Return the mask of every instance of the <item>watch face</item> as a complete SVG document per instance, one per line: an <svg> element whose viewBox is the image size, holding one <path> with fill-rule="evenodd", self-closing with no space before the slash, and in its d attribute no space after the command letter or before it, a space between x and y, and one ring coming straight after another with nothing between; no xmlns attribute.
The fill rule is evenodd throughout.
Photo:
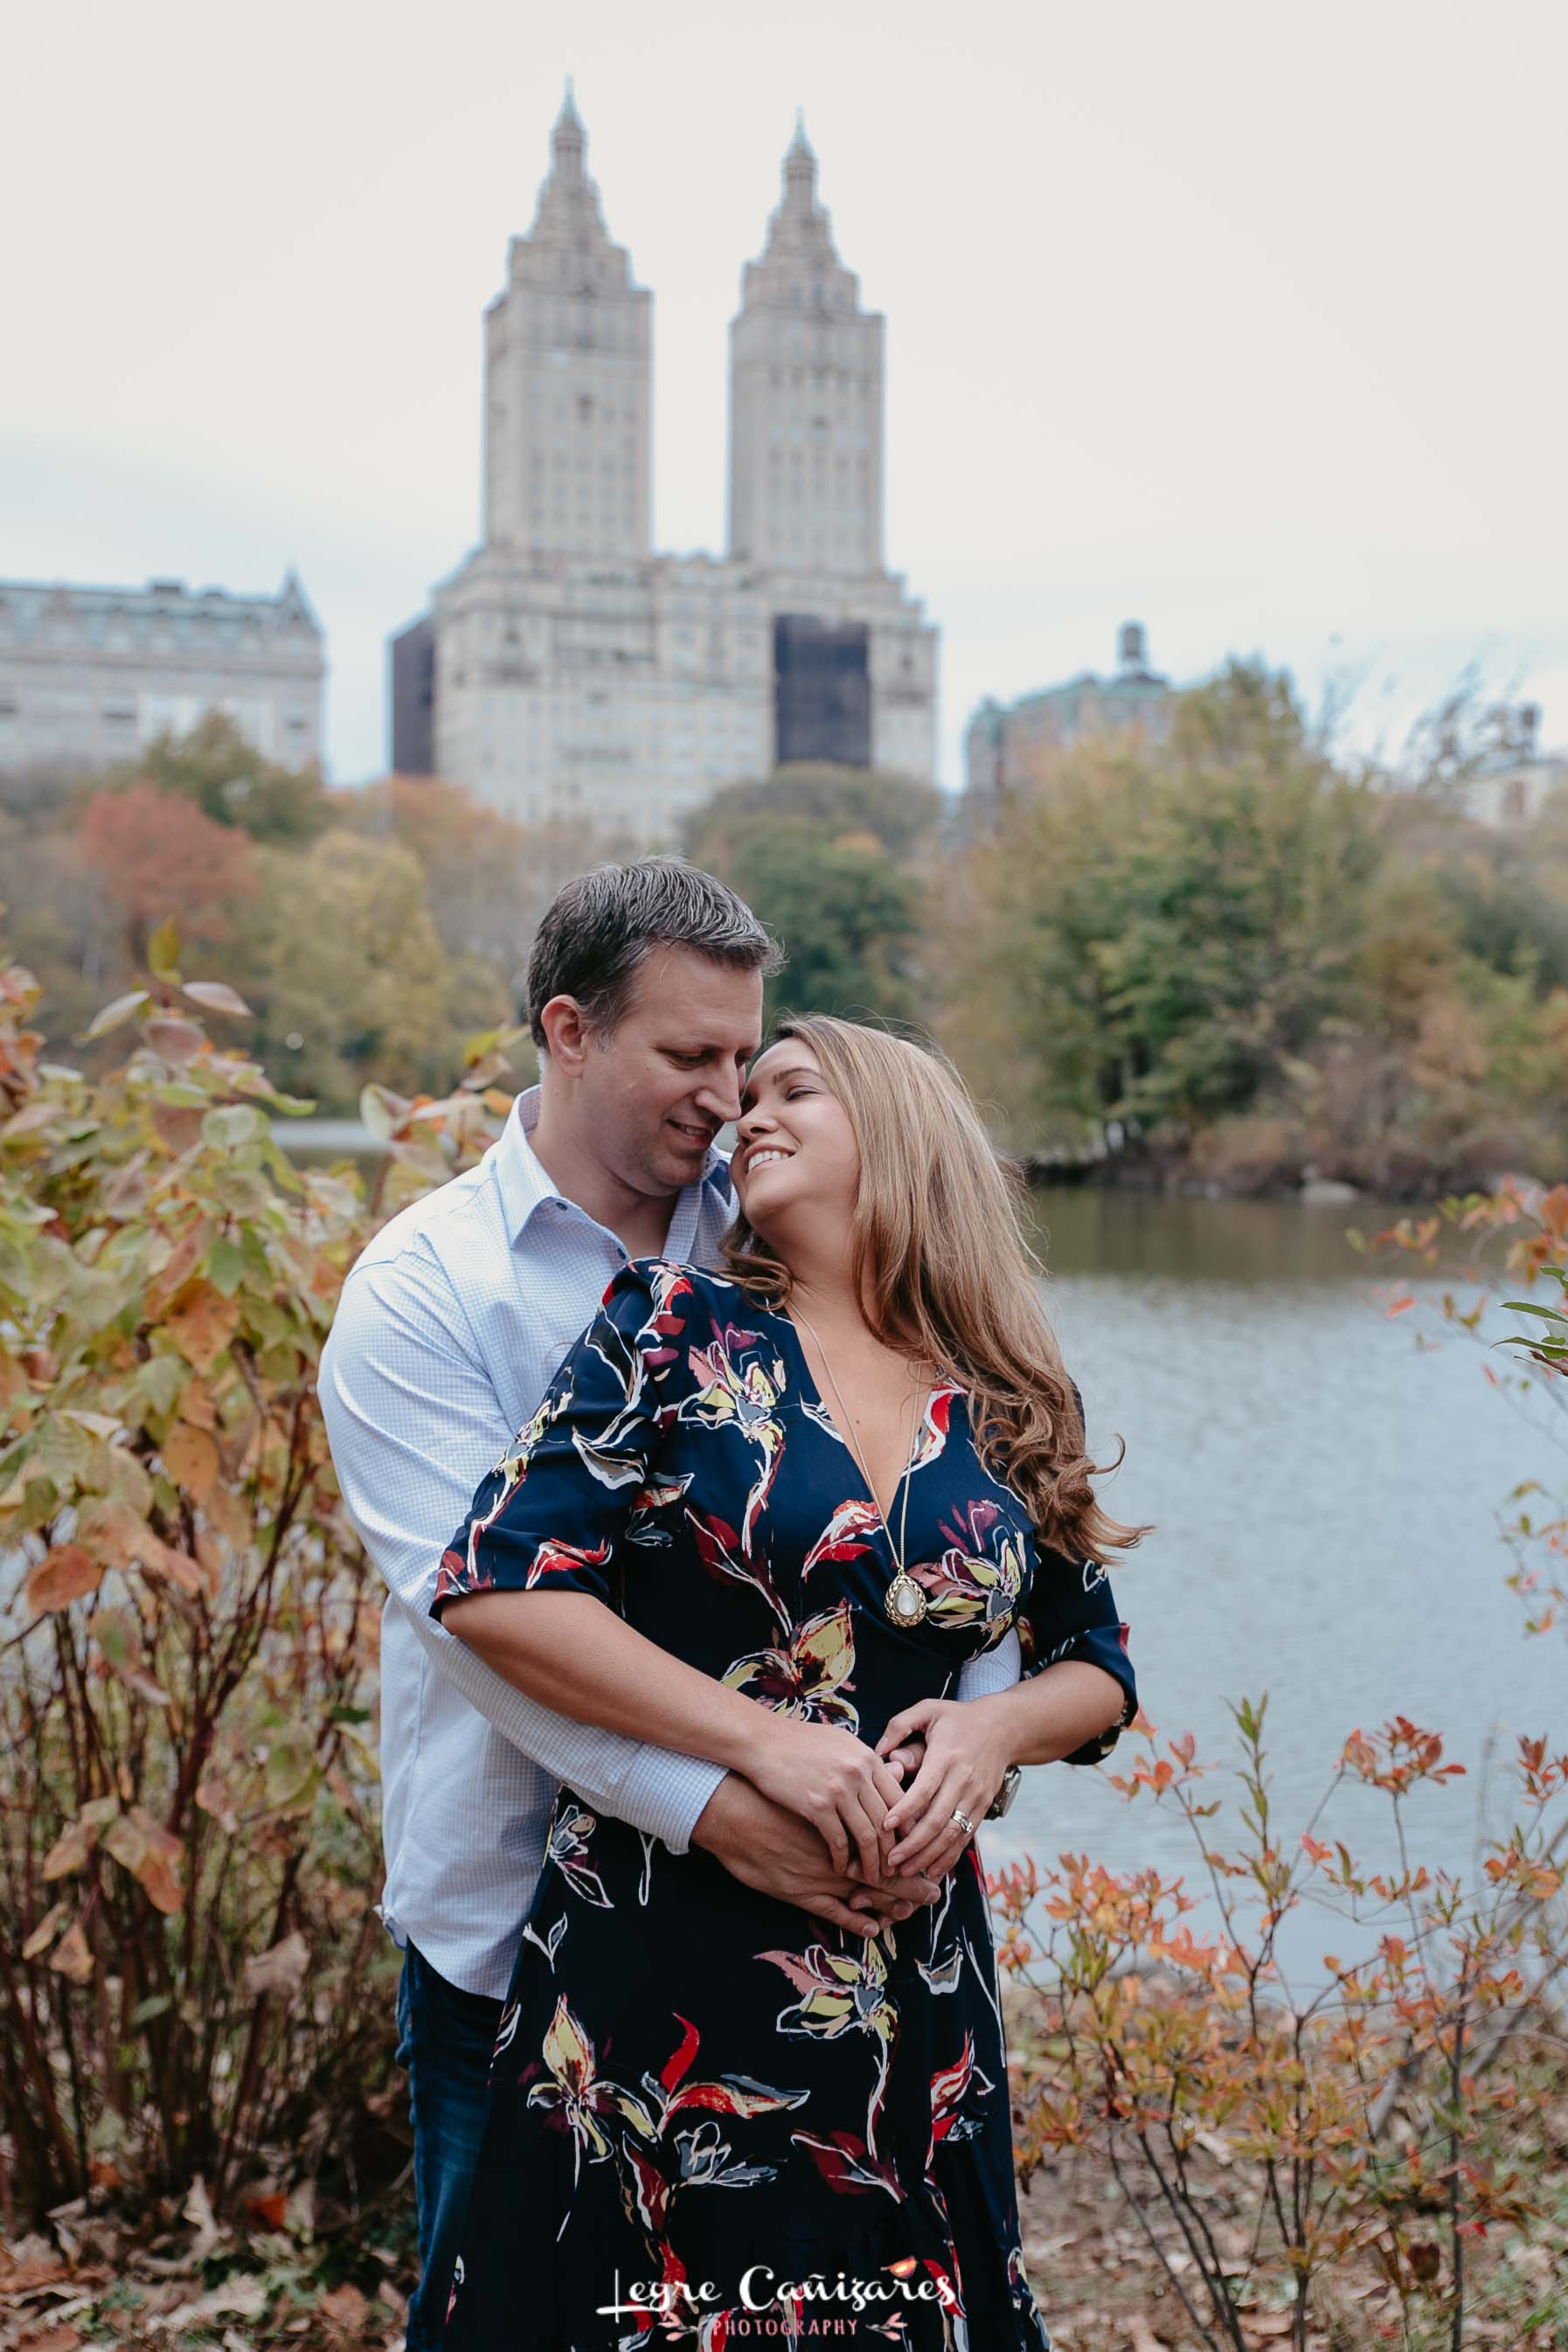
<svg viewBox="0 0 1568 2352"><path fill-rule="evenodd" d="M1021 1780L1021 1769L1016 1766L1009 1766L1005 1771L988 1817L998 1818L1005 1814L1012 1804Z"/></svg>

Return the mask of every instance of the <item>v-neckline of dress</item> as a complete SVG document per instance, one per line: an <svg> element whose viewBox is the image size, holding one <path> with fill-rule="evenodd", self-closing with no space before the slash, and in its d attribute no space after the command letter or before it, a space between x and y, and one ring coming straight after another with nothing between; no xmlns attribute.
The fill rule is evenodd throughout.
<svg viewBox="0 0 1568 2352"><path fill-rule="evenodd" d="M770 1309L788 1329L813 1400L837 1433L847 1457L869 1499L878 1522L891 1546L891 1529L879 1500L852 1445L841 1429L816 1381L799 1330L792 1318L782 1308ZM907 1459L892 1490L895 1509L907 1480L913 1475L928 1415L933 1400L940 1395L963 1393L957 1383L943 1381L927 1391L915 1423Z"/></svg>

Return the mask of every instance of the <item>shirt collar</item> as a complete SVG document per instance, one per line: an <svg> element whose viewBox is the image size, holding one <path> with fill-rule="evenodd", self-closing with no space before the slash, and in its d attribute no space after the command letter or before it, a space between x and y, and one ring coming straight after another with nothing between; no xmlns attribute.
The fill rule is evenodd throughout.
<svg viewBox="0 0 1568 2352"><path fill-rule="evenodd" d="M563 1199L534 1152L530 1139L537 1125L542 1107L542 1089L537 1084L518 1094L495 1146L495 1168L510 1240L518 1241L541 1205ZM715 1148L709 1148L700 1177L679 1193L669 1227L669 1246L689 1249L695 1239L701 1204L700 1189L711 1187L727 1205L732 1199L728 1156Z"/></svg>

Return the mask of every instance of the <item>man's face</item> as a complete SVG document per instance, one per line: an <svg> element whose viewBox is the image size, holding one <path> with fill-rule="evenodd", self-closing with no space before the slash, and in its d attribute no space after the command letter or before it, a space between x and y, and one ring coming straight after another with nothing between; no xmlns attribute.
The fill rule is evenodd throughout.
<svg viewBox="0 0 1568 2352"><path fill-rule="evenodd" d="M668 1194L698 1179L705 1155L722 1126L739 1117L741 1087L761 1038L763 985L761 974L736 970L687 948L657 948L637 970L626 1010L607 1042L588 1045L578 1106L595 1153L625 1184L644 1194Z"/></svg>

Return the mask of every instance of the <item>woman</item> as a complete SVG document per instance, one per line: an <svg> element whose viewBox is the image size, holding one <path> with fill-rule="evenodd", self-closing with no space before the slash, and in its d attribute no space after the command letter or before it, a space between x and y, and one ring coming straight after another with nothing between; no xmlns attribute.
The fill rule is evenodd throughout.
<svg viewBox="0 0 1568 2352"><path fill-rule="evenodd" d="M788 1022L752 1070L732 1169L740 1210L719 1275L646 1258L626 1265L445 1556L434 1610L459 1636L482 1618L512 1680L565 1713L721 1763L818 1826L841 1868L952 1874L934 1906L858 1937L743 1886L698 1849L679 1856L563 1791L498 2039L489 2115L446 2338L451 2352L609 2352L679 2340L708 2351L800 2336L925 2352L1039 2352L1050 2343L1022 2269L995 1962L973 1830L1016 1764L1098 1759L1136 1709L1135 1685L1102 1559L1142 1532L1111 1523L1094 1502L1077 1399L1042 1316L1005 1181L960 1081L937 1057L883 1033L815 1015ZM960 1668L1018 1623L1026 1678L1005 1694L954 1702ZM907 1788L887 1760L914 1738L924 1751Z"/></svg>

